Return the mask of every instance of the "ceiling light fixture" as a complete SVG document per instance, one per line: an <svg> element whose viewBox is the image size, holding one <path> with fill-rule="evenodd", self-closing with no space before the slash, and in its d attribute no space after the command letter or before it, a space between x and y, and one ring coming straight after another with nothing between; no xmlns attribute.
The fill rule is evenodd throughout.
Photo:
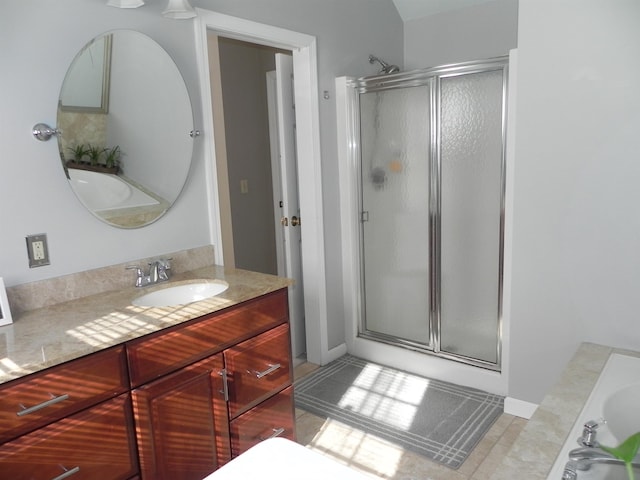
<svg viewBox="0 0 640 480"><path fill-rule="evenodd" d="M177 19L187 19L192 18L197 16L196 12L190 4L188 0L168 0L167 6L162 13L162 15L168 18Z"/></svg>
<svg viewBox="0 0 640 480"><path fill-rule="evenodd" d="M144 0L108 0L107 5L118 8L137 8L144 5Z"/></svg>

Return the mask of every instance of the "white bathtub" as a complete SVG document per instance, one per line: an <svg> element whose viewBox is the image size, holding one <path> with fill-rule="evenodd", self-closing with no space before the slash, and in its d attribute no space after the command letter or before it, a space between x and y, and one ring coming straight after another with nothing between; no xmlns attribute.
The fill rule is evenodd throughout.
<svg viewBox="0 0 640 480"><path fill-rule="evenodd" d="M267 480L383 480L371 474L366 475L319 453L294 442L283 438L272 438L263 441L254 446L205 478L204 480L251 480L256 479Z"/></svg>
<svg viewBox="0 0 640 480"><path fill-rule="evenodd" d="M87 208L94 212L99 212L117 209L158 205L160 202L146 193L127 182L119 176L115 175L69 168L68 170L71 186L78 197Z"/></svg>
<svg viewBox="0 0 640 480"><path fill-rule="evenodd" d="M625 396L619 394L622 390L630 388L635 389L640 382L640 358L617 354L612 354L609 358L573 427L546 480L561 480L568 459L568 455L571 450L581 447L576 441L582 434L584 424L589 421L606 422L609 414L612 422L599 425L597 431L596 440L606 446L616 446L633 433L640 431L640 405L636 404L629 407L621 407ZM627 476L623 466L594 465L589 470L578 472L577 480L589 480L612 479L627 480ZM611 408L612 402L616 403L615 408Z"/></svg>

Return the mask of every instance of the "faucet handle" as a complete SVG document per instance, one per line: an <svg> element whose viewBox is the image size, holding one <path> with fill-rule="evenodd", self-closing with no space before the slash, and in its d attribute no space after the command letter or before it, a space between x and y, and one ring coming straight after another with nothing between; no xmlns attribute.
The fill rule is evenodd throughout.
<svg viewBox="0 0 640 480"><path fill-rule="evenodd" d="M157 260L158 265L163 268L170 269L170 261L174 259L172 258L161 258Z"/></svg>
<svg viewBox="0 0 640 480"><path fill-rule="evenodd" d="M158 274L158 281L165 281L169 279L168 270L172 269L169 261L173 258L169 258L167 259L160 259L156 262Z"/></svg>
<svg viewBox="0 0 640 480"><path fill-rule="evenodd" d="M135 284L136 287L141 287L143 284L143 282L145 275L141 267L140 267L136 265L127 265L124 269L131 270L136 270L136 276L137 276Z"/></svg>
<svg viewBox="0 0 640 480"><path fill-rule="evenodd" d="M586 422L583 426L583 430L582 435L578 440L578 444L588 447L597 447L600 445L596 440L597 430L599 426L606 422L602 418L597 421L595 420L590 420Z"/></svg>
<svg viewBox="0 0 640 480"><path fill-rule="evenodd" d="M144 274L142 268L137 265L128 265L124 268L128 270L136 270L136 274L139 276L143 276Z"/></svg>

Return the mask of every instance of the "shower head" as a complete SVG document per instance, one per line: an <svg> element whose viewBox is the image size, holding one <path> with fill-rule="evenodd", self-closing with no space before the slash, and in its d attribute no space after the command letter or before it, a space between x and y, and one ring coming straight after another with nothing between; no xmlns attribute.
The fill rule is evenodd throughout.
<svg viewBox="0 0 640 480"><path fill-rule="evenodd" d="M399 67L395 65L390 65L378 58L373 55L369 55L369 63L371 64L375 64L373 63L378 62L382 68L381 69L379 73L389 74L394 73L396 73L400 71Z"/></svg>

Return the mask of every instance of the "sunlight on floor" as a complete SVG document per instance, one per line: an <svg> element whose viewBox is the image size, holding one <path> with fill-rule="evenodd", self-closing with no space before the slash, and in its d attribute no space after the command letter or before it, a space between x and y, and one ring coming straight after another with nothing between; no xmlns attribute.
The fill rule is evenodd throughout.
<svg viewBox="0 0 640 480"><path fill-rule="evenodd" d="M395 474L404 451L400 448L373 435L365 433L328 418L307 447L332 457L339 462L366 473L371 473L383 477L392 478Z"/></svg>
<svg viewBox="0 0 640 480"><path fill-rule="evenodd" d="M412 375L404 374L389 375L384 373L382 367L370 364L365 367L345 393L338 404L340 408L362 414L400 429L407 431L413 423L415 416L429 386L429 380Z"/></svg>

